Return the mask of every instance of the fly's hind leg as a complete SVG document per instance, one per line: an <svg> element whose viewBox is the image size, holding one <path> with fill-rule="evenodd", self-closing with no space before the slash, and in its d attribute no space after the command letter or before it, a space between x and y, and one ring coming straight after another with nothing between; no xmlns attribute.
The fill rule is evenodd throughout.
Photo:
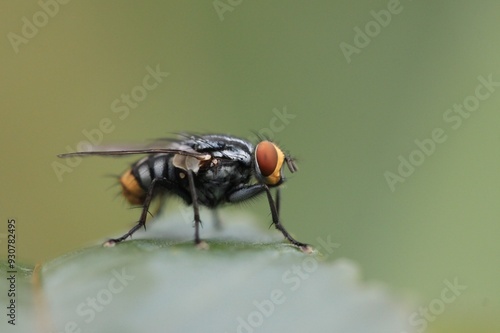
<svg viewBox="0 0 500 333"><path fill-rule="evenodd" d="M147 216L149 212L149 208L152 200L154 196L155 187L166 180L162 178L156 178L152 180L152 181L145 198L143 203L142 210L139 220L136 225L130 229L127 233L118 238L110 239L102 245L109 247L114 245L123 241L134 234L138 230L143 227L145 228Z"/></svg>

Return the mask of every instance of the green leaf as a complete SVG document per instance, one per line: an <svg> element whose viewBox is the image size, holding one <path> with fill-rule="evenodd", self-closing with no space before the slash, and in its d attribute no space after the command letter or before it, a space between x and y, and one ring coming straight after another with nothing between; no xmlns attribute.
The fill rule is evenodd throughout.
<svg viewBox="0 0 500 333"><path fill-rule="evenodd" d="M43 265L39 290L32 291L24 285L38 302L26 301L19 305L32 317L17 318L24 328L47 326L50 332L298 332L397 332L410 331L407 326L409 314L403 310L403 303L397 300L383 287L361 283L358 265L347 259L335 259L335 250L339 245L332 242L331 238L318 239L314 254L306 254L285 243L273 241L277 231L261 231L249 218L238 215L214 240L207 235L218 233L206 223L201 233L211 247L207 250L196 249L190 241L178 241L189 236L182 231L192 233L191 225L178 218L176 223L155 221L149 231L157 236L162 234L163 227L178 232L173 239L153 239L147 234L141 235L150 239L134 239L110 248L96 246L65 255Z"/></svg>

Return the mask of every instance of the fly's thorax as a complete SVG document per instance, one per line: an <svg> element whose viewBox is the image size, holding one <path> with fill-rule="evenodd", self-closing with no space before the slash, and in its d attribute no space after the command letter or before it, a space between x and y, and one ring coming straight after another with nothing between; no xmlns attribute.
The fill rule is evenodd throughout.
<svg viewBox="0 0 500 333"><path fill-rule="evenodd" d="M194 172L195 173L197 173L201 166L205 161L200 161L200 159L195 157L177 154L172 158L172 164L176 167L185 171L190 170Z"/></svg>
<svg viewBox="0 0 500 333"><path fill-rule="evenodd" d="M247 185L250 181L252 177L252 168L239 162L232 160L219 160L216 164L207 165L201 168L195 176L195 186L197 191L199 203L209 207L216 207L227 200L227 195L243 185Z"/></svg>

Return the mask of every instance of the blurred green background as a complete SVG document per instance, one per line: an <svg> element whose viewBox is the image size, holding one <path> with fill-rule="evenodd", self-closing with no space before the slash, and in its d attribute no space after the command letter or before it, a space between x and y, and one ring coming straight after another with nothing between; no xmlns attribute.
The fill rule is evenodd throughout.
<svg viewBox="0 0 500 333"><path fill-rule="evenodd" d="M57 154L72 150L106 118L113 128L102 135L103 143L139 142L181 131L222 132L249 138L252 132L274 128L273 137L298 158L300 170L290 178L283 195L283 221L300 240L315 244L317 237L329 236L341 246L336 255L358 261L367 280L380 282L416 303L414 311L431 306L438 314L425 320L432 332L500 331L499 239L500 87L494 84L482 100L474 99L480 76L500 83L500 3L496 1L400 1L371 1L354 3L350 1L218 1L201 2L119 1L74 1L43 9L38 2L4 2L0 5L1 49L1 121L0 232L4 243L8 217L17 219L18 258L28 264L46 260L124 231L137 219L138 210L130 210L121 198L113 199L119 188L108 190L116 181L104 175L121 173L133 159L88 158L58 179L53 167ZM414 172L390 189L385 172L399 173L400 157L418 159ZM416 140L425 141L439 127L447 138L427 156L417 152ZM468 288L442 309L438 306L448 279ZM170 74L144 96L140 95L145 75L157 68ZM467 103L475 109L458 125L445 119L454 105ZM264 199L240 208L253 211L265 227L271 221ZM141 101L128 108L120 96L134 92ZM285 122L274 120L285 109L289 117ZM354 51L347 57L342 48ZM0 257L7 255L3 245Z"/></svg>

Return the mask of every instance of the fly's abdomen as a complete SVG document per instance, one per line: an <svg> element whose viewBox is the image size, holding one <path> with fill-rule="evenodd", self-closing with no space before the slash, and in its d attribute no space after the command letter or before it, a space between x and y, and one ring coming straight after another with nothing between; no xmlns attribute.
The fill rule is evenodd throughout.
<svg viewBox="0 0 500 333"><path fill-rule="evenodd" d="M152 183L153 179L165 177L168 172L168 161L171 157L166 154L159 154L146 157L133 164L131 168L124 172L119 181L122 187L122 194L130 204L137 205L143 204L146 196L146 194Z"/></svg>
<svg viewBox="0 0 500 333"><path fill-rule="evenodd" d="M142 187L139 184L136 178L133 174L133 169L132 168L125 171L119 180L122 187L122 194L129 203L133 205L139 205L143 203L145 198L146 193Z"/></svg>

